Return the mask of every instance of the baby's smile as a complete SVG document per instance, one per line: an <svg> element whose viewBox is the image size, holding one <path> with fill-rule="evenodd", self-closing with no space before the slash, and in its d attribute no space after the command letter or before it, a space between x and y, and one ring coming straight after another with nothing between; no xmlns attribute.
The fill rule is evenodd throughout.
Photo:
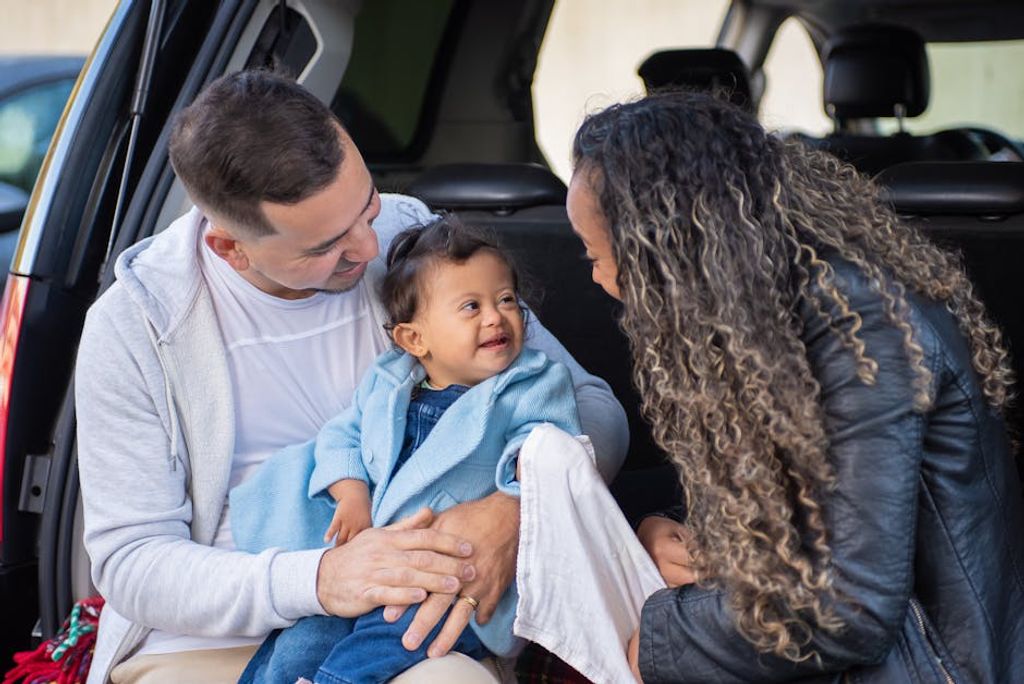
<svg viewBox="0 0 1024 684"><path fill-rule="evenodd" d="M495 350L502 350L508 347L510 341L510 337L507 333L502 333L494 337L493 337L480 345L481 348Z"/></svg>

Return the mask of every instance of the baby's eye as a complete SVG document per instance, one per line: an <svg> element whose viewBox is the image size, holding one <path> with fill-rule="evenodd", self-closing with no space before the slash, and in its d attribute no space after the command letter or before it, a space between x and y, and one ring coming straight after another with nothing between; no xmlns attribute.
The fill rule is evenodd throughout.
<svg viewBox="0 0 1024 684"><path fill-rule="evenodd" d="M479 309L479 305L478 302L472 300L463 304L461 308L463 310L471 311L475 311Z"/></svg>
<svg viewBox="0 0 1024 684"><path fill-rule="evenodd" d="M517 305L517 301L514 295L509 294L502 296L499 300L499 305Z"/></svg>

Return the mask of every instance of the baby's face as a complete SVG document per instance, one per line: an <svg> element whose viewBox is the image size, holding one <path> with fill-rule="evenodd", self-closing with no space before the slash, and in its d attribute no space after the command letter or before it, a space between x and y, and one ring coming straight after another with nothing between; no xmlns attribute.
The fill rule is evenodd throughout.
<svg viewBox="0 0 1024 684"><path fill-rule="evenodd" d="M440 262L424 275L425 289L414 324L419 328L423 345L427 351L421 358L432 384L439 387L455 384L472 386L503 371L516 359L522 348L524 333L523 315L518 302L511 273L503 260L487 249L478 252L463 263Z"/></svg>

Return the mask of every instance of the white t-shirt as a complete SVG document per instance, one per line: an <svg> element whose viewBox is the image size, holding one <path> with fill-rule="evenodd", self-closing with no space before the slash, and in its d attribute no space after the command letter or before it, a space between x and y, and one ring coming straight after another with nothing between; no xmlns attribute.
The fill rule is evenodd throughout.
<svg viewBox="0 0 1024 684"><path fill-rule="evenodd" d="M246 280L201 241L198 247L202 272L210 291L225 345L235 408L235 449L228 487L236 486L245 479L276 450L312 439L324 424L349 405L363 373L388 346L388 339L374 320L366 279L345 293L318 293L300 300L285 300L266 293ZM240 646L260 643L263 638L201 638L153 630L137 653L148 654ZM234 549L226 506L213 544L216 548Z"/></svg>

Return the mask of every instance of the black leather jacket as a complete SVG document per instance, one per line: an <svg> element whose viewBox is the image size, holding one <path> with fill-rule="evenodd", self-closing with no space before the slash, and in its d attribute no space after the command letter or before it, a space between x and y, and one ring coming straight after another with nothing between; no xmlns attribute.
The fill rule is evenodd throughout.
<svg viewBox="0 0 1024 684"><path fill-rule="evenodd" d="M936 401L925 415L912 411L912 372L899 331L886 320L882 299L870 289L860 271L842 260L830 259L838 275L837 282L864 321L859 335L880 368L875 386L866 386L857 379L852 355L808 304L800 309L811 367L820 384L838 487L824 503L838 590L851 601L838 607L847 629L835 636L817 634L812 642L822 661L796 664L756 652L738 632L722 592L691 586L659 591L649 598L642 611L639 664L645 682L772 682L796 680L858 682L1024 682L1024 509L1017 469L1002 421L987 405L970 360L970 348L954 319L941 304L910 296L911 320L933 376Z"/></svg>

